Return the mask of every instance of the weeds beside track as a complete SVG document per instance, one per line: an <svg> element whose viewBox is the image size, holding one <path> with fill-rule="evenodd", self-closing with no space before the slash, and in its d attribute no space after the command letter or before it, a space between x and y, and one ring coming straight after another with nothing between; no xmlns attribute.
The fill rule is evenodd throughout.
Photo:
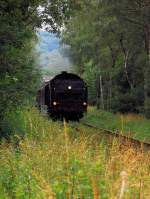
<svg viewBox="0 0 150 199"><path fill-rule="evenodd" d="M83 125L87 127L97 129L95 130L100 130L100 131L105 133L105 136L109 137L109 141L110 139L113 140L111 139L116 138L118 139L120 144L131 146L135 147L136 148L140 148L141 150L145 149L143 150L148 149L149 151L150 147L150 143L149 142L141 141L126 135L123 135L122 132L118 131L119 130L114 131L108 130L110 129L105 129L97 127L93 125L83 122L82 123ZM79 130L78 128L77 130Z"/></svg>

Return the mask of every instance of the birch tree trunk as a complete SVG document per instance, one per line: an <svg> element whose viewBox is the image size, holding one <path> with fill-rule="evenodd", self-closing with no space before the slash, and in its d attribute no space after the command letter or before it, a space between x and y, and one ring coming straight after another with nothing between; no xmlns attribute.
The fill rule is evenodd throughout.
<svg viewBox="0 0 150 199"><path fill-rule="evenodd" d="M128 61L129 52L127 50L127 53L125 53L124 58L124 66L126 78L130 87L130 89L133 89L133 85L129 77L127 69Z"/></svg>
<svg viewBox="0 0 150 199"><path fill-rule="evenodd" d="M102 80L102 76L100 76L102 75L98 76L97 83L98 83L97 92L97 109L101 109L100 108L104 110L104 100L103 87Z"/></svg>

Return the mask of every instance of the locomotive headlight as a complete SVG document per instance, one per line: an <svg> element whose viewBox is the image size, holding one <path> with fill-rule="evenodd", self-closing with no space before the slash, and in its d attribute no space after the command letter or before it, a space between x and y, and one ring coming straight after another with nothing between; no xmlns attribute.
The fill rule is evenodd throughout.
<svg viewBox="0 0 150 199"><path fill-rule="evenodd" d="M57 104L57 102L54 101L53 104L55 107Z"/></svg>
<svg viewBox="0 0 150 199"><path fill-rule="evenodd" d="M85 102L82 104L85 106L88 104Z"/></svg>
<svg viewBox="0 0 150 199"><path fill-rule="evenodd" d="M68 86L68 89L71 90L73 88L70 86Z"/></svg>

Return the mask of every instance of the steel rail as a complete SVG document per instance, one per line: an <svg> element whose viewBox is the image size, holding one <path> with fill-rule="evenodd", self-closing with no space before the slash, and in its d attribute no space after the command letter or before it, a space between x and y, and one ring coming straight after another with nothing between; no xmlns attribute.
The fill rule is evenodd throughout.
<svg viewBox="0 0 150 199"><path fill-rule="evenodd" d="M112 131L108 129L104 129L90 124L83 122L81 122L82 125L92 128L99 130L102 132L104 132L106 136L112 136L112 138L118 138L120 143L120 144L129 145L134 147L144 149L142 148L146 149L150 149L150 142L141 141L132 137L125 135L121 134L119 130L113 131Z"/></svg>

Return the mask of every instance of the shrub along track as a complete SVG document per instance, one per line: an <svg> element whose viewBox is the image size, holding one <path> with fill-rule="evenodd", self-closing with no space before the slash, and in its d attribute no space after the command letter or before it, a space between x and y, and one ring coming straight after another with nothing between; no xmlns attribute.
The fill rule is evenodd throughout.
<svg viewBox="0 0 150 199"><path fill-rule="evenodd" d="M81 124L89 128L94 128L92 129L98 130L103 133L106 138L107 139L112 142L113 139L115 138L119 141L120 145L121 147L121 145L129 147L133 147L141 150L150 150L150 144L149 142L141 141L126 135L124 135L120 132L118 130L114 131L113 131L106 129L100 128L84 122L81 122ZM76 130L80 132L80 130L77 126Z"/></svg>

